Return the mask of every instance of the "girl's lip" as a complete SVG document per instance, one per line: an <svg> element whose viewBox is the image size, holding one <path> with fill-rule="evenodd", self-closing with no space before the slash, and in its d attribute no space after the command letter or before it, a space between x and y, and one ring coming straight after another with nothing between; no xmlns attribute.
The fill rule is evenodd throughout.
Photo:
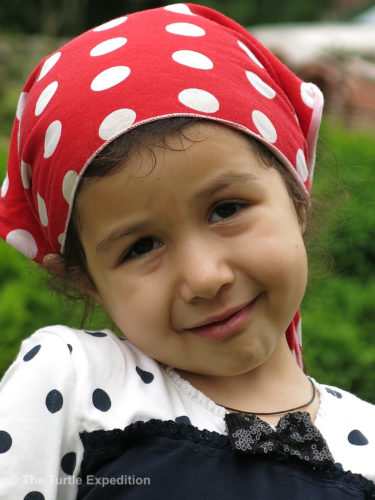
<svg viewBox="0 0 375 500"><path fill-rule="evenodd" d="M232 335L238 332L245 324L254 306L256 299L247 304L208 319L194 327L187 329L187 331L196 335L202 338L214 340L221 339Z"/></svg>

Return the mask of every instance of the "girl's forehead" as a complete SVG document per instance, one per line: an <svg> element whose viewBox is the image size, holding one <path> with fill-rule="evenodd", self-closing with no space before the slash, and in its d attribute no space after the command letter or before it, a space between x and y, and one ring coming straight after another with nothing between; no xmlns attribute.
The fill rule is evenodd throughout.
<svg viewBox="0 0 375 500"><path fill-rule="evenodd" d="M120 134L149 122L177 116L188 116L209 119L243 131L265 143L286 165L305 189L309 190L314 158L314 151L322 104L321 94L315 86L303 82L293 74L243 28L221 14L205 7L185 3L123 16L91 30L76 38L48 57L33 71L22 92L13 133L6 183L2 191L0 232L2 237L33 259L41 261L46 253L62 251L77 186L83 173L97 153Z"/></svg>

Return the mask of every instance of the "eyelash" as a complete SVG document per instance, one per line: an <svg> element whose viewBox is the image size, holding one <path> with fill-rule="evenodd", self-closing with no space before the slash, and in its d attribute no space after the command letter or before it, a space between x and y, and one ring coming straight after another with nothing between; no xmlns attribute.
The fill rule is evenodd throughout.
<svg viewBox="0 0 375 500"><path fill-rule="evenodd" d="M121 262L135 259L140 258L145 255L162 246L162 242L152 236L146 236L139 239L132 245L130 247L121 258ZM240 211L246 208L248 205L247 203L231 200L218 202L211 212L209 218L209 222L214 224L219 222L230 218L236 215ZM228 209L229 206L235 207L235 211L226 216L220 215L221 219L219 220L213 220L213 214L221 208L225 207ZM143 244L147 243L151 243L152 248L146 250L140 253L134 254L136 247ZM154 243L158 243L155 248Z"/></svg>
<svg viewBox="0 0 375 500"><path fill-rule="evenodd" d="M161 247L162 243L155 238L151 236L146 236L139 239L132 245L131 246L121 258L121 262L125 261L139 258L155 249L155 248L152 248L141 253L135 254L134 253L136 247L143 243L148 242L150 241L153 245L156 241L158 244L156 248Z"/></svg>
<svg viewBox="0 0 375 500"><path fill-rule="evenodd" d="M210 216L209 221L212 222L211 220L214 213L216 211L220 208L224 207L235 206L236 208L234 212L230 214L225 217L221 216L223 218L220 220L224 220L234 216L239 212L248 207L247 203L234 200L225 200L227 201L222 201L216 204L213 209ZM215 223L220 221L213 221Z"/></svg>

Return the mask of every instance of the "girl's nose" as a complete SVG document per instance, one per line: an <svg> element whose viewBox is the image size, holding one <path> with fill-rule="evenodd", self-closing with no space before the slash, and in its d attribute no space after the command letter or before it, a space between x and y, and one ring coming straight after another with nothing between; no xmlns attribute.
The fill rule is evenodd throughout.
<svg viewBox="0 0 375 500"><path fill-rule="evenodd" d="M179 293L182 299L186 302L194 302L200 299L212 299L224 288L226 288L232 284L235 278L233 270L223 255L218 255L218 252L213 248L199 244L189 244L185 251L180 261L181 268L180 272Z"/></svg>

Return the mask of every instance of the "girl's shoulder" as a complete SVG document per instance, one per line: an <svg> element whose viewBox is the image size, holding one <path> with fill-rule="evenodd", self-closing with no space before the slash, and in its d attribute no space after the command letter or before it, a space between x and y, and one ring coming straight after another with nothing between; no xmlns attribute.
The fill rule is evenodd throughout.
<svg viewBox="0 0 375 500"><path fill-rule="evenodd" d="M81 330L61 325L52 325L40 329L22 341L19 353L15 361L10 367L3 378L2 383L8 379L19 365L35 367L35 374L41 374L52 366L64 364L65 372L72 368L81 378L88 370L92 379L96 371L100 371L102 379L116 368L124 369L124 364L136 365L138 363L150 362L156 364L151 359L133 346L122 337L107 329L95 330ZM51 373L52 378L56 370Z"/></svg>
<svg viewBox="0 0 375 500"><path fill-rule="evenodd" d="M103 430L121 429L132 422L148 415L148 408L156 407L164 412L162 395L168 393L161 382L152 388L152 380L162 378L162 371L158 364L109 330L92 331L78 330L59 325L41 328L22 342L19 354L0 382L0 498L27 498L30 491L35 492L37 484L45 498L57 498L57 489L64 489L61 498L76 499L77 479L84 451L81 439L82 433ZM67 478L72 481L65 484Z"/></svg>
<svg viewBox="0 0 375 500"><path fill-rule="evenodd" d="M321 405L315 423L325 439L336 461L341 463L345 470L361 473L375 482L375 405L361 399L355 395L338 387L322 384L317 384L320 393Z"/></svg>
<svg viewBox="0 0 375 500"><path fill-rule="evenodd" d="M110 330L79 330L60 325L55 325L40 329L22 342L19 354L0 382L0 399L6 408L15 401L19 408L25 407L25 393L29 402L26 406L30 408L38 408L45 412L47 402L53 410L53 405L59 406L59 414L64 414L75 423L78 433L100 429L123 428L137 420L147 420L151 419L172 420L186 414L188 408L191 419L197 421L201 427L210 426L216 429L219 419L222 428L221 419L202 404L201 398L192 396L175 378L179 378L176 373L145 354L125 339L120 337Z"/></svg>
<svg viewBox="0 0 375 500"><path fill-rule="evenodd" d="M375 420L375 405L358 397L356 395L338 387L325 384L317 384L320 393L321 405L319 413L322 419L333 418L339 415L344 416L349 419L353 418L359 421L374 424Z"/></svg>
<svg viewBox="0 0 375 500"><path fill-rule="evenodd" d="M109 392L123 391L130 385L137 381L141 381L143 386L163 371L162 367L127 341L108 329L96 330L80 330L61 325L54 325L39 329L22 342L18 356L9 368L0 383L1 390L8 386L10 380L13 386L17 385L17 381L22 385L25 378L29 386L40 392L40 387L46 385L55 395L59 391L58 387L71 387L64 399L75 398L79 395L85 394L85 399L94 401L100 406L99 400L103 400L101 405L110 404ZM73 381L75 385L75 390L70 385Z"/></svg>
<svg viewBox="0 0 375 500"><path fill-rule="evenodd" d="M348 441L353 443L361 441L369 441L373 442L375 447L375 405L370 402L366 401L351 393L338 387L324 384L317 384L319 389L321 403L317 418L316 425L329 429L335 435L344 429L348 431ZM360 438L363 434L364 438Z"/></svg>

